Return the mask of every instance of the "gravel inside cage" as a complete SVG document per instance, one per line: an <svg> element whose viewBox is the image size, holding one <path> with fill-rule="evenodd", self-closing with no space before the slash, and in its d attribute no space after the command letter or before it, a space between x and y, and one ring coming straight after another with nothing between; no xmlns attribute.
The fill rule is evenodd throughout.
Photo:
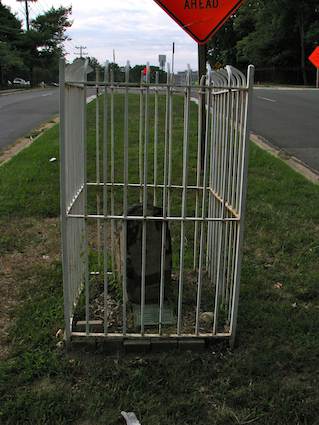
<svg viewBox="0 0 319 425"><path fill-rule="evenodd" d="M98 277L94 277L91 287L91 292L89 310L89 321L100 321L104 324L106 306L106 314L109 333L115 333L122 332L123 322L123 311L121 294L112 287L105 297L103 284ZM198 273L194 272L185 272L184 276L182 330L182 334L194 334L196 318L196 307L197 283ZM203 301L200 312L200 322L199 333L212 333L213 313L212 309L214 289L209 282L207 273L203 272L203 280L202 297ZM164 301L165 309L171 311L171 315L174 319L174 323L164 323L162 327L162 335L169 335L176 334L178 286L179 278L178 273L173 273L167 297ZM141 306L127 302L127 333L140 333L140 325L136 320L136 310ZM75 322L85 320L85 307L83 303L77 308L75 316ZM154 324L145 326L145 334L152 334L158 332L159 323L158 320ZM218 329L219 332L228 332L230 324L226 323L222 328ZM156 307L159 312L159 306L153 304L152 307ZM150 304L145 304L146 308Z"/></svg>

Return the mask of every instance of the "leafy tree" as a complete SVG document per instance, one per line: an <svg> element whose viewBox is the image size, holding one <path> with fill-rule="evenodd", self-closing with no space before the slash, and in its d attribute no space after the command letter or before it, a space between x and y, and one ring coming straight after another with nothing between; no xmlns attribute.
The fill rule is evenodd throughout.
<svg viewBox="0 0 319 425"><path fill-rule="evenodd" d="M34 71L36 67L42 71L42 76L56 80L58 76L58 59L64 54L63 47L63 42L68 39L66 31L73 23L68 19L72 11L71 7L61 7L57 9L53 8L31 21L31 27L30 31L25 31L22 44L23 48L24 61L30 69L32 83L36 77ZM43 72L49 70L50 72Z"/></svg>
<svg viewBox="0 0 319 425"><path fill-rule="evenodd" d="M0 86L6 86L8 79L12 81L16 71L21 70L25 72L25 68L22 59L16 51L12 49L9 43L3 42L1 40L0 45Z"/></svg>
<svg viewBox="0 0 319 425"><path fill-rule="evenodd" d="M144 69L147 65L136 65L130 69L130 81L132 82L139 83L141 80L141 74ZM151 82L155 83L156 77L156 72L160 73L159 74L159 82L161 83L165 83L167 79L167 73L161 69L157 66L151 66L150 68Z"/></svg>
<svg viewBox="0 0 319 425"><path fill-rule="evenodd" d="M18 70L23 69L23 62L18 51L17 46L22 35L21 23L11 11L9 8L0 3L0 85L5 86L8 79L12 80L14 77L14 73Z"/></svg>
<svg viewBox="0 0 319 425"><path fill-rule="evenodd" d="M307 57L314 47L316 42L319 38L319 5L317 0L302 0L295 2L288 0L251 0L246 2L210 42L210 60L212 64L219 62L223 65L230 63L242 67L253 62L257 67L279 67L288 69L299 66L304 83L307 83Z"/></svg>
<svg viewBox="0 0 319 425"><path fill-rule="evenodd" d="M1 84L4 85L7 79L11 79L15 77L17 73L24 78L29 79L34 83L43 80L56 80L58 76L58 59L64 54L63 47L63 43L67 38L66 31L72 24L69 18L72 9L67 7L52 8L35 19L31 23L30 31L23 31L20 22L9 8L0 3L0 74Z"/></svg>
<svg viewBox="0 0 319 425"><path fill-rule="evenodd" d="M12 46L15 46L16 42L18 41L20 37L22 32L21 23L11 11L9 8L0 3L0 41L7 43Z"/></svg>

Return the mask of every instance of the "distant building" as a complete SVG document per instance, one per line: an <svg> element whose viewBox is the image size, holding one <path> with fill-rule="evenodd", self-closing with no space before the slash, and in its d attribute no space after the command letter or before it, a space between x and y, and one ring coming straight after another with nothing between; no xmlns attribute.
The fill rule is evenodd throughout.
<svg viewBox="0 0 319 425"><path fill-rule="evenodd" d="M183 85L186 83L187 73L188 72L186 69L185 71L181 71L176 74L175 75L175 81L177 85ZM193 84L197 82L198 80L198 71L192 71L191 69L191 81Z"/></svg>

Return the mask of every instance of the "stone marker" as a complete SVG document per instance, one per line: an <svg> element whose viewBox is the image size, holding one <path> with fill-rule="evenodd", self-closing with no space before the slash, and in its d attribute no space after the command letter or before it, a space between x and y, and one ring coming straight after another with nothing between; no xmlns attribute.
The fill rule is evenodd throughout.
<svg viewBox="0 0 319 425"><path fill-rule="evenodd" d="M163 224L161 221L152 221L148 220L146 227L146 264L145 287L145 303L159 303L160 288L161 270L162 228ZM137 220L129 220L127 223L127 296L129 301L137 304L141 304L142 259L142 245L143 221ZM165 274L165 293L167 285L171 284L172 262L172 250L170 230L167 223L166 232ZM122 278L123 272L123 261L124 257L123 246L123 226L121 223L117 228L116 264L118 273ZM140 203L129 208L128 212L128 216L143 216L143 207ZM154 206L148 206L147 211L147 216L162 217L162 209Z"/></svg>

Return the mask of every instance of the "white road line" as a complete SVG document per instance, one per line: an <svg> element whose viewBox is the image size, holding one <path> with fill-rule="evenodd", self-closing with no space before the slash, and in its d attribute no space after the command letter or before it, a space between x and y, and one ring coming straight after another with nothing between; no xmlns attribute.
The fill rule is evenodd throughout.
<svg viewBox="0 0 319 425"><path fill-rule="evenodd" d="M278 101L271 99L264 97L257 96L259 97L257 98L264 100L275 103Z"/></svg>

